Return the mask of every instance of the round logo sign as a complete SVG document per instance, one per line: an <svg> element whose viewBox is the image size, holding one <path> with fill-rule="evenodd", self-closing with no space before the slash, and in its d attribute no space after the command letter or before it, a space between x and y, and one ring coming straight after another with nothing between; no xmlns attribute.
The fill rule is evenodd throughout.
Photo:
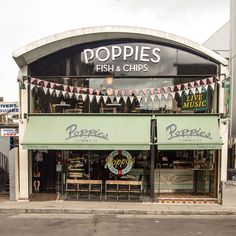
<svg viewBox="0 0 236 236"><path fill-rule="evenodd" d="M112 151L106 159L106 163L105 168L109 167L108 168L113 174L118 175L124 175L128 173L132 168L134 161L134 157L133 159L129 152L125 151Z"/></svg>

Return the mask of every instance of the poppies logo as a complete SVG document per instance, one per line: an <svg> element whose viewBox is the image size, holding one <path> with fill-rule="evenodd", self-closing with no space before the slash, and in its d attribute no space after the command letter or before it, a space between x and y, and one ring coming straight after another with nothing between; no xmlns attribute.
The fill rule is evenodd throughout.
<svg viewBox="0 0 236 236"><path fill-rule="evenodd" d="M135 158L132 158L131 154L129 152L125 151L112 151L106 159L106 163L105 168L108 168L113 174L121 176L127 174L132 168L134 161L135 163Z"/></svg>

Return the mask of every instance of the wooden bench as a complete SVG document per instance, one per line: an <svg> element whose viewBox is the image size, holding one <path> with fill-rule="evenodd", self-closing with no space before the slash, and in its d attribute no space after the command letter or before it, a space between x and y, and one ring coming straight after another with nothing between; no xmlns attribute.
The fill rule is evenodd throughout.
<svg viewBox="0 0 236 236"><path fill-rule="evenodd" d="M139 194L141 197L142 189L142 181L128 180L107 180L105 184L105 199L107 199L107 195L110 193L115 193L116 195L117 201L120 193L123 193L128 195L128 200L130 200L130 195L134 193L135 194Z"/></svg>
<svg viewBox="0 0 236 236"><path fill-rule="evenodd" d="M79 196L79 193L86 192L84 193L88 193L88 197L90 200L92 192L93 193L99 193L100 198L101 200L102 194L102 180L85 180L71 179L67 179L66 182L66 186L65 190L66 194L66 198L68 193L76 193L77 197L78 200Z"/></svg>

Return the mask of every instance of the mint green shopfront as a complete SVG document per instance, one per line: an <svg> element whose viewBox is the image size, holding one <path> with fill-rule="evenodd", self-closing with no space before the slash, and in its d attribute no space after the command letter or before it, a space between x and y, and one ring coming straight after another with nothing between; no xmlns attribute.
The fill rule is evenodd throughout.
<svg viewBox="0 0 236 236"><path fill-rule="evenodd" d="M227 131L228 124L224 117L224 90L222 82L227 73L227 61L213 52L191 41L155 30L133 27L115 27L94 27L69 31L37 41L13 52L13 57L20 69L19 84L20 91L19 156L19 164L16 168L19 175L19 182L17 182L18 199L30 199L42 194L51 193L64 200L80 200L151 201L163 202L168 201L192 201L221 202L221 183L226 178L228 141Z"/></svg>
<svg viewBox="0 0 236 236"><path fill-rule="evenodd" d="M155 200L162 199L164 195L176 196L185 194L186 198L190 196L205 197L209 194L213 199L214 187L216 180L214 173L216 170L216 153L221 147L221 142L219 134L218 119L218 115L200 115L192 117L188 115L159 115L159 116L144 114L140 115L116 114L95 115L81 114L52 114L47 116L40 114L29 114L29 119L23 142L23 148L30 150L63 150L60 161L63 166L59 179L61 181L59 191L68 198L67 190L68 186L66 182L71 179L93 179L105 181L102 186L105 186L106 181L119 181L134 182L141 180L141 185L142 191L138 195L138 199L150 199ZM119 150L112 157L109 169L113 176L109 175L105 176L100 173L94 174L96 167L99 167L93 163L99 160L100 170L107 171L100 165L109 166L108 162L114 150ZM116 200L122 199L122 192L125 197L125 191L124 189L114 195ZM132 166L127 168L129 157L131 158ZM84 161L88 163L88 169L86 173ZM74 163L80 163L80 168L75 168ZM124 182L119 188L126 188ZM129 172L121 171L128 168ZM113 171L120 168L120 172ZM107 195L104 191L101 194ZM80 199L78 194L76 199ZM88 149L87 153L83 151ZM120 158L120 165L118 162Z"/></svg>

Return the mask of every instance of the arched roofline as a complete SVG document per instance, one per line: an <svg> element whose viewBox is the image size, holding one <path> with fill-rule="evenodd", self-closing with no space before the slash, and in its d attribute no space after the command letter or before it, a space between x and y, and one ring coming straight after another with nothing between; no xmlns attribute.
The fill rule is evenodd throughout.
<svg viewBox="0 0 236 236"><path fill-rule="evenodd" d="M165 32L160 31L151 29L137 27L121 26L100 26L96 27L92 27L76 29L52 35L38 40L34 42L28 44L14 51L12 55L17 64L20 68L29 64L43 57L58 51L62 49L81 44L104 40L113 40L118 38L133 39L156 41L178 46L191 52L202 55L203 57L207 57L219 64L221 64L225 66L228 65L228 60L211 50L206 48L203 46L190 40Z"/></svg>

